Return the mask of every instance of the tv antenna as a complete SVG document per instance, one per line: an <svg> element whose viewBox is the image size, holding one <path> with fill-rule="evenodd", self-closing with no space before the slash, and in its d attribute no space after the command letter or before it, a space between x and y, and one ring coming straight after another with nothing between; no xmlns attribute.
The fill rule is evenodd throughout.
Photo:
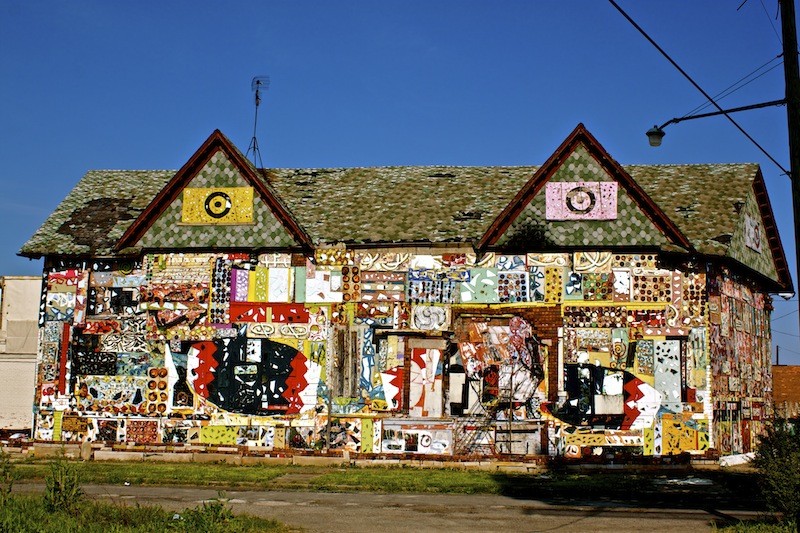
<svg viewBox="0 0 800 533"><path fill-rule="evenodd" d="M251 89L254 93L254 97L255 109L253 135L246 154L247 158L252 150L252 160L253 164L258 166L258 168L263 168L263 163L256 135L257 129L258 109L261 102L261 90L265 91L269 88L270 82L269 76L257 76L252 78L251 85Z"/></svg>

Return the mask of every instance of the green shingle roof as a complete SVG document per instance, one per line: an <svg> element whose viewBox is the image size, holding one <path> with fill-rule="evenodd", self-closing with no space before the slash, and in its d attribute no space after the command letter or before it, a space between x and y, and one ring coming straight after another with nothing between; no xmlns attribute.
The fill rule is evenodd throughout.
<svg viewBox="0 0 800 533"><path fill-rule="evenodd" d="M759 168L757 164L695 164L691 165L635 165L623 167L671 219L699 252L712 255L725 255L727 244L736 227L739 215L738 209L753 191L753 183Z"/></svg>
<svg viewBox="0 0 800 533"><path fill-rule="evenodd" d="M274 188L285 201L298 221L318 243L467 242L478 240L486 229L535 171L537 167L381 167L377 168L271 170L267 174Z"/></svg>
<svg viewBox="0 0 800 533"><path fill-rule="evenodd" d="M534 173L538 167L459 167L447 166L415 167L394 167L323 169L268 169L266 173L272 185L298 221L318 244L341 242L350 243L471 242L479 239L501 211ZM173 176L175 171L97 171L88 172L20 251L21 255L113 255L113 248L122 233ZM733 234L737 220L737 206L748 197L758 168L756 164L638 165L624 167L702 253L723 254L726 248L722 236Z"/></svg>
<svg viewBox="0 0 800 533"><path fill-rule="evenodd" d="M537 170L534 166L502 167L405 166L399 167L318 169L269 169L264 171L271 185L295 219L317 245L332 243L366 244L375 243L432 243L477 242L496 218ZM20 251L23 256L113 256L116 243L125 231L174 175L175 171L98 171L89 171ZM759 167L754 164L703 164L699 165L636 165L623 167L688 238L699 253L725 256L739 220L738 210L752 193Z"/></svg>
<svg viewBox="0 0 800 533"><path fill-rule="evenodd" d="M22 247L18 254L31 257L50 255L79 256L113 256L113 247L130 225L147 206L176 172L168 171L94 170L87 173L34 234Z"/></svg>

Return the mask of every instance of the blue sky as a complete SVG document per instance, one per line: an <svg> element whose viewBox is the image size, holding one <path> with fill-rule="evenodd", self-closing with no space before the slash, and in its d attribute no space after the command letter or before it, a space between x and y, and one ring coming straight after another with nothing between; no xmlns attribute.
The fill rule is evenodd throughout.
<svg viewBox="0 0 800 533"><path fill-rule="evenodd" d="M761 163L792 272L795 260L789 179L722 117L708 118L669 126L662 148L649 148L644 133L650 126L687 113L705 100L608 2L597 0L477 1L471 0L299 1L73 1L0 0L0 162L0 228L0 275L40 274L41 262L16 257L16 252L88 169L178 169L216 127L245 151L253 131L252 76L269 75L272 81L260 107L258 135L265 167L310 167L449 164L458 165L540 165L580 121L621 164L752 162ZM709 93L714 95L781 54L776 0L735 0L619 0L620 5ZM785 107L738 113L737 119L778 161L789 168ZM773 328L783 363L800 364L797 302L776 301ZM720 102L726 108L783 98L783 71L779 66Z"/></svg>

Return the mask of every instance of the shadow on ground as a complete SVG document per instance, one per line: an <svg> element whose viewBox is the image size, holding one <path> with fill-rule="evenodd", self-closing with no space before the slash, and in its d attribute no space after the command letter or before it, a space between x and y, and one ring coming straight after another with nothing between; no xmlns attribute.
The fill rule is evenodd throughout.
<svg viewBox="0 0 800 533"><path fill-rule="evenodd" d="M703 509L733 509L757 512L766 512L766 506L759 492L757 475L752 472L710 471L694 471L690 470L670 472L646 471L610 471L572 472L557 468L545 474L528 474L496 473L493 477L499 488L499 493L517 499L541 500L554 505L563 504L573 505L602 503L610 506Z"/></svg>

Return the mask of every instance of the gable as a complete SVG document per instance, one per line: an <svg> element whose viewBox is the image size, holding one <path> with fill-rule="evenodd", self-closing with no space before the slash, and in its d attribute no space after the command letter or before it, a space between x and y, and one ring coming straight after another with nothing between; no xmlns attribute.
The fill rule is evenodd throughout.
<svg viewBox="0 0 800 533"><path fill-rule="evenodd" d="M759 170L755 176L750 189L743 202L737 204L738 216L726 255L778 284L781 291L792 291L793 284L768 197L763 177Z"/></svg>
<svg viewBox="0 0 800 533"><path fill-rule="evenodd" d="M217 151L186 186L181 193L152 224L136 244L144 249L186 249L219 247L236 248L286 248L300 245L278 218L258 195L253 195L253 189L222 151Z"/></svg>
<svg viewBox="0 0 800 533"><path fill-rule="evenodd" d="M217 129L130 226L117 244L117 250L131 248L155 250L230 249L259 248L278 249L311 248L310 239L269 184L260 177L258 172Z"/></svg>
<svg viewBox="0 0 800 533"><path fill-rule="evenodd" d="M669 244L669 240L644 212L641 208L600 164L581 146L572 153L550 179L528 203L496 242L496 246L514 248L532 238L538 246L551 247L575 247L590 246L602 247L627 246L658 247Z"/></svg>
<svg viewBox="0 0 800 533"><path fill-rule="evenodd" d="M763 222L755 196L752 192L747 198L741 208L740 215L727 252L729 257L774 280L778 279L777 273L766 234Z"/></svg>
<svg viewBox="0 0 800 533"><path fill-rule="evenodd" d="M479 248L514 249L541 249L587 247L647 247L664 248L676 245L683 249L691 249L690 242L622 167L613 160L583 126L579 125L557 150L522 189L486 232L480 243Z"/></svg>

